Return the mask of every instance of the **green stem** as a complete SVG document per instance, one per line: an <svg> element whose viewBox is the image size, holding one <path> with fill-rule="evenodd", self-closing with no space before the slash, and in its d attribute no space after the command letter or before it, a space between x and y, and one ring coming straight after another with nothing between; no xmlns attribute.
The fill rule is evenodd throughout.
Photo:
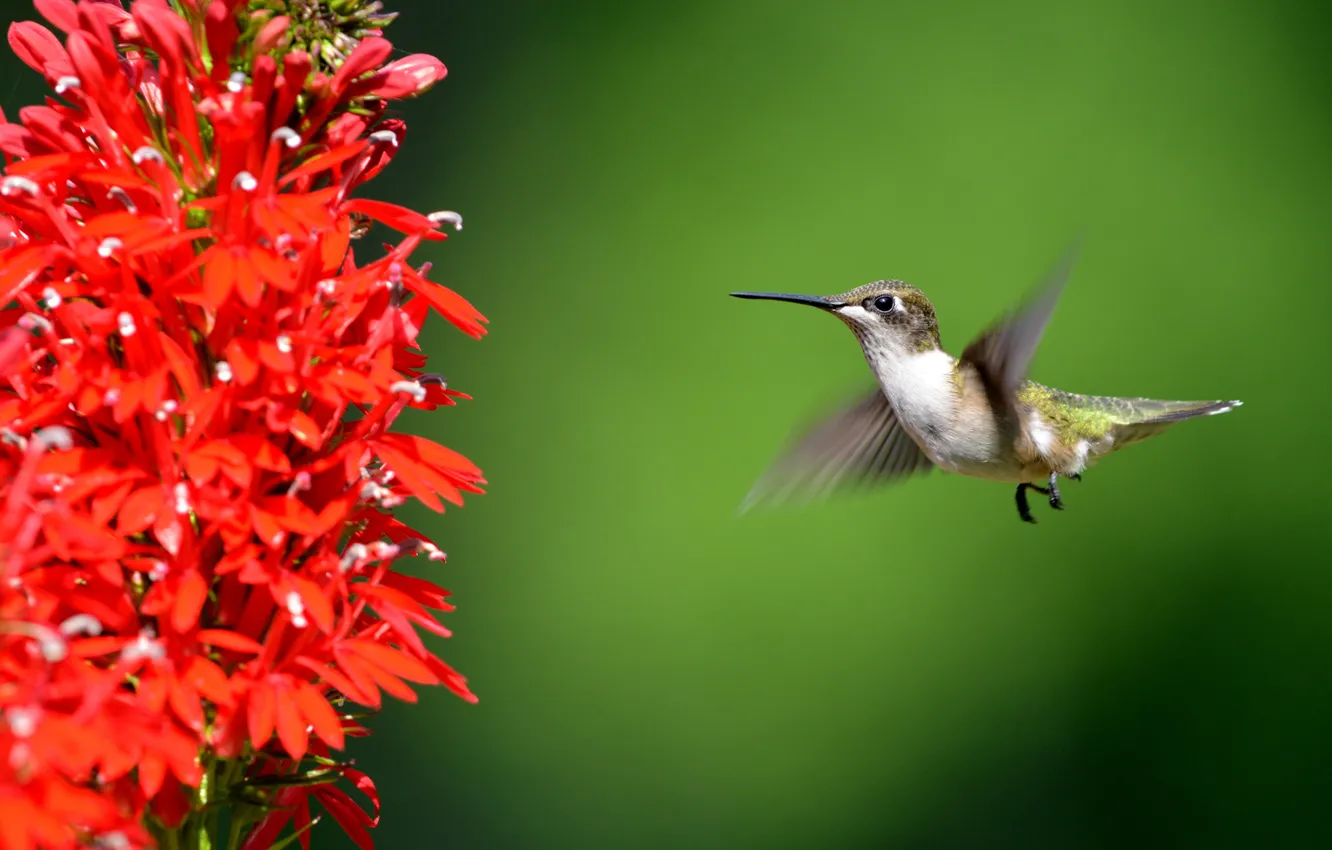
<svg viewBox="0 0 1332 850"><path fill-rule="evenodd" d="M191 831L189 846L195 850L212 850L212 822L216 816L216 799L218 795L217 779L218 760L207 758L201 782L198 790L196 811L191 815Z"/></svg>

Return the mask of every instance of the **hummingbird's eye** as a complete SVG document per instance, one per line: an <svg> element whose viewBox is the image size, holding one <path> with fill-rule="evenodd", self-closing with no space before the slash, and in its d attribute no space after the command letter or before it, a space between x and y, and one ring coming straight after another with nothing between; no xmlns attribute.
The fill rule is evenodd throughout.
<svg viewBox="0 0 1332 850"><path fill-rule="evenodd" d="M884 314L888 314L893 312L896 306L896 300L894 296L890 295L881 295L873 300L873 308Z"/></svg>

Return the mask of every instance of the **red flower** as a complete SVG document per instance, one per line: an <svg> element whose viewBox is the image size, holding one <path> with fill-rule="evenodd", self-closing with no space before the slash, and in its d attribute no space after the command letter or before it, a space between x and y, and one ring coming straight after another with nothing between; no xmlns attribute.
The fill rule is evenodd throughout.
<svg viewBox="0 0 1332 850"><path fill-rule="evenodd" d="M296 29L237 0L186 3L37 0L38 10L65 38L29 21L10 26L9 44L59 95L0 127L0 424L0 625L0 850L76 846L91 840L141 847L177 828L192 836L216 827L218 809L230 807L246 847L269 847L289 821L307 843L311 797L364 847L375 821L332 783L346 779L378 802L369 779L328 757L363 728L346 712L349 702L377 709L384 693L413 701L412 685L442 685L473 701L464 679L427 649L417 629L448 636L432 612L451 610L445 590L392 569L401 556L444 560L438 547L389 512L412 495L439 512L485 484L477 467L444 446L390 429L405 407L431 410L467 397L424 369L417 337L430 308L471 337L484 335L483 318L468 302L407 263L420 241L445 239L442 224L462 225L454 212L428 215L352 194L390 162L405 134L403 122L384 117L388 100L420 94L446 74L438 59L417 54L391 63L376 3L340 3ZM358 265L350 243L376 222L403 235L381 255Z"/></svg>

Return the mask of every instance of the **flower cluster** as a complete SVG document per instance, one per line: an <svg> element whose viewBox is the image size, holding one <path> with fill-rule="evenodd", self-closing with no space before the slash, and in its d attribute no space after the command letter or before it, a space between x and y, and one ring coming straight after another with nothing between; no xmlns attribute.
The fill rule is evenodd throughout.
<svg viewBox="0 0 1332 850"><path fill-rule="evenodd" d="M466 397L425 371L417 339L430 308L472 338L482 336L484 318L465 300L407 263L416 246L462 224L455 212L427 215L353 194L391 161L406 132L387 104L423 92L446 74L430 55L391 59L379 4L352 0L134 0L35 0L52 30L32 21L11 25L8 43L56 94L0 123L0 667L0 850L86 846L271 847L295 839L308 844L312 800L364 848L379 813L372 781L334 756L386 694L411 701L413 684L440 684L473 701L464 679L428 649L419 631L448 635L433 612L451 610L445 590L392 567L407 555L443 561L439 548L391 514L409 496L439 511L485 484L477 467L449 448L390 428L407 406L428 411ZM373 259L355 258L350 245L378 223L402 236Z"/></svg>

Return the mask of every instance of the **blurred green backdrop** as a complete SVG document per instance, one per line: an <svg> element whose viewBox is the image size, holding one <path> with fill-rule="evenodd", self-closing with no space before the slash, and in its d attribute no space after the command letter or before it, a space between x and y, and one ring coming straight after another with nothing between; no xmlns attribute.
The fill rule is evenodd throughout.
<svg viewBox="0 0 1332 850"><path fill-rule="evenodd" d="M385 798L382 848L935 848L1316 847L1332 842L1332 596L1327 509L1332 224L1332 90L1326 5L1309 2L760 2L638 4L397 1L403 15L388 33L401 49L439 54L452 73L437 90L404 110L412 131L379 196L466 215L467 231L421 256L492 319L492 335L477 344L437 324L425 342L437 368L477 400L409 424L472 456L491 478L491 493L442 518L412 508L451 555L429 574L456 592L455 637L441 649L480 693L478 707L429 690L417 706L391 705L354 752ZM1117 454L1065 491L1067 512L1037 508L1037 528L1016 521L1010 487L942 475L806 510L736 517L736 503L794 427L870 383L853 339L839 323L805 310L726 299L733 288L832 293L881 277L905 277L930 293L953 351L1025 290L1080 230L1088 246L1038 356L1033 377L1075 391L1173 398L1243 398L1245 408ZM4 107L37 96L26 69ZM323 825L315 843L339 847L335 827Z"/></svg>

